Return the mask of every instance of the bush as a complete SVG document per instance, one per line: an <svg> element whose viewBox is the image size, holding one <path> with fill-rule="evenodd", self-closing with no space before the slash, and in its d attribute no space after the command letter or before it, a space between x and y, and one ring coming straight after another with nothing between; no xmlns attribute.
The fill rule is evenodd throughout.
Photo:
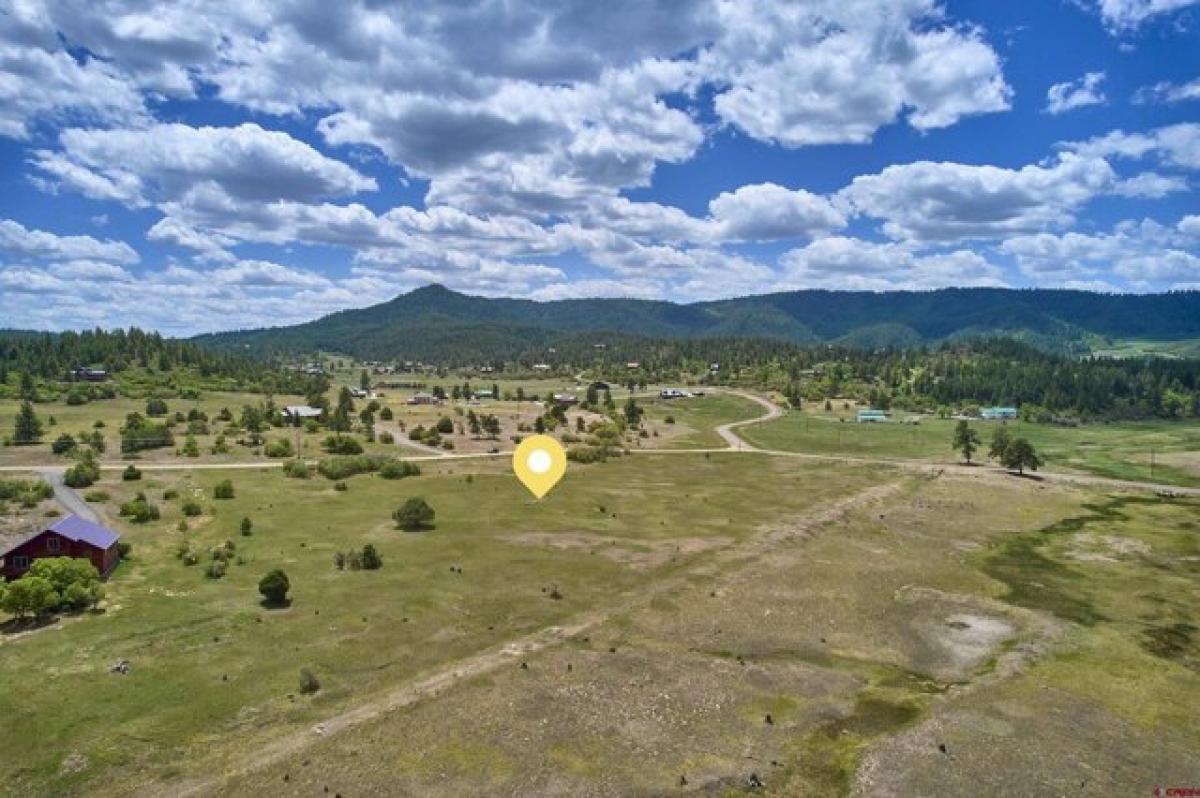
<svg viewBox="0 0 1200 798"><path fill-rule="evenodd" d="M389 421L393 420L394 416L392 409L388 407L384 407L380 412L380 419L384 421Z"/></svg>
<svg viewBox="0 0 1200 798"><path fill-rule="evenodd" d="M377 471L389 463L398 462L394 457L380 455L359 455L355 456L339 456L322 459L317 467L317 471L327 478L333 480L341 480L359 474Z"/></svg>
<svg viewBox="0 0 1200 798"><path fill-rule="evenodd" d="M122 472L122 481L139 481L142 477L142 472L130 463Z"/></svg>
<svg viewBox="0 0 1200 798"><path fill-rule="evenodd" d="M291 441L287 439L276 439L268 442L264 448L264 453L267 457L278 458L292 457L294 453L293 447Z"/></svg>
<svg viewBox="0 0 1200 798"><path fill-rule="evenodd" d="M366 544L362 550L361 559L361 567L365 570L374 570L382 567L382 558L372 544Z"/></svg>
<svg viewBox="0 0 1200 798"><path fill-rule="evenodd" d="M72 488L83 488L91 486L100 476L100 470L93 456L90 456L90 452L85 452L86 456L75 465L67 469L64 475L64 484Z"/></svg>
<svg viewBox="0 0 1200 798"><path fill-rule="evenodd" d="M162 496L163 500L168 501L176 499L180 496L176 489L168 489L164 491Z"/></svg>
<svg viewBox="0 0 1200 798"><path fill-rule="evenodd" d="M218 483L214 488L213 492L214 498L224 500L233 499L235 494L234 487L231 480L227 479Z"/></svg>
<svg viewBox="0 0 1200 798"><path fill-rule="evenodd" d="M69 453L77 447L77 441L71 434L65 433L57 438L51 445L52 453L59 455Z"/></svg>
<svg viewBox="0 0 1200 798"><path fill-rule="evenodd" d="M227 561L220 559L214 559L206 568L204 572L206 577L212 579L219 579L226 575L227 569Z"/></svg>
<svg viewBox="0 0 1200 798"><path fill-rule="evenodd" d="M390 432L384 431L379 433L378 437L378 441L383 444L394 444L395 440L394 435Z"/></svg>
<svg viewBox="0 0 1200 798"><path fill-rule="evenodd" d="M182 448L182 454L187 457L196 458L200 456L200 452L198 442L194 436L189 433L186 437L184 445Z"/></svg>
<svg viewBox="0 0 1200 798"><path fill-rule="evenodd" d="M158 398L152 398L147 402L146 409L147 416L158 417L164 416L168 413L168 408L165 400Z"/></svg>
<svg viewBox="0 0 1200 798"><path fill-rule="evenodd" d="M673 415L669 415L664 418L664 423L669 424L675 424L676 421Z"/></svg>
<svg viewBox="0 0 1200 798"><path fill-rule="evenodd" d="M348 485L345 481L340 481L334 483L333 487L335 491L340 492L344 492L348 491Z"/></svg>
<svg viewBox="0 0 1200 798"><path fill-rule="evenodd" d="M118 554L121 559L127 559L131 555L132 547L131 543L122 540L118 542Z"/></svg>
<svg viewBox="0 0 1200 798"><path fill-rule="evenodd" d="M323 444L324 448L328 453L338 455L353 455L360 454L364 451L361 443L352 437L328 436Z"/></svg>
<svg viewBox="0 0 1200 798"><path fill-rule="evenodd" d="M442 416L436 424L436 431L442 434L450 434L454 432L454 424L452 419L446 416Z"/></svg>
<svg viewBox="0 0 1200 798"><path fill-rule="evenodd" d="M431 526L435 517L435 511L423 498L415 497L409 499L392 513L392 517L400 528L410 531L414 531Z"/></svg>
<svg viewBox="0 0 1200 798"><path fill-rule="evenodd" d="M244 517L241 522L240 527L240 532L242 536L251 536L253 533L253 525L251 519Z"/></svg>
<svg viewBox="0 0 1200 798"><path fill-rule="evenodd" d="M135 523L146 523L160 518L160 512L157 506L147 501L144 495L138 494L137 498L120 506L119 514Z"/></svg>
<svg viewBox="0 0 1200 798"><path fill-rule="evenodd" d="M320 690L320 684L315 675L306 669L301 669L299 677L299 691L303 694L314 694Z"/></svg>
<svg viewBox="0 0 1200 798"><path fill-rule="evenodd" d="M416 464L405 461L393 461L383 464L379 469L379 476L385 479L399 479L411 476L417 476L421 474L420 469Z"/></svg>
<svg viewBox="0 0 1200 798"><path fill-rule="evenodd" d="M291 478L306 479L310 477L311 473L307 463L300 459L296 459L285 464L283 469L285 476Z"/></svg>
<svg viewBox="0 0 1200 798"><path fill-rule="evenodd" d="M92 503L99 503L108 501L110 499L110 495L106 492L101 490L91 490L84 497L87 502Z"/></svg>
<svg viewBox="0 0 1200 798"><path fill-rule="evenodd" d="M287 594L290 589L290 582L285 572L280 569L274 569L261 578L258 588L260 593L264 598L264 602L269 605L282 606L288 602Z"/></svg>
<svg viewBox="0 0 1200 798"><path fill-rule="evenodd" d="M192 500L185 500L181 506L181 510L184 516L193 517L201 515L203 510L199 502Z"/></svg>
<svg viewBox="0 0 1200 798"><path fill-rule="evenodd" d="M0 503L9 500L16 500L25 508L33 508L42 501L53 496L53 490L49 483L39 480L0 480Z"/></svg>

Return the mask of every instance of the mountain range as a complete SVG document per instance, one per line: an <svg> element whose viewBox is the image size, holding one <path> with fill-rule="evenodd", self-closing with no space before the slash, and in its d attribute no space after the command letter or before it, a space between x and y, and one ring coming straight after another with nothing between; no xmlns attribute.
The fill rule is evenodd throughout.
<svg viewBox="0 0 1200 798"><path fill-rule="evenodd" d="M1009 336L1050 350L1080 352L1101 348L1114 340L1176 341L1200 337L1200 291L1153 294L1105 294L1068 290L981 288L952 288L930 291L865 292L805 290L685 304L648 300L596 298L540 302L529 300L472 296L431 284L370 307L341 311L299 325L208 334L193 339L207 346L275 355L330 351L366 358L435 359L457 351L467 359L497 359L568 336L600 333L648 338L771 338L802 344L833 343L864 347L912 346L980 336Z"/></svg>

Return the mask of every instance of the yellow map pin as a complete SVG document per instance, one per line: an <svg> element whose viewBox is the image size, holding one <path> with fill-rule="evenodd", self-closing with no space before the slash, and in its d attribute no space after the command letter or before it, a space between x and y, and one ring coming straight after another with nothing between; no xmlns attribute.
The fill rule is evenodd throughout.
<svg viewBox="0 0 1200 798"><path fill-rule="evenodd" d="M567 460L565 451L558 441L548 435L534 435L520 442L513 455L513 468L519 480L539 499L543 498L560 480L565 473Z"/></svg>

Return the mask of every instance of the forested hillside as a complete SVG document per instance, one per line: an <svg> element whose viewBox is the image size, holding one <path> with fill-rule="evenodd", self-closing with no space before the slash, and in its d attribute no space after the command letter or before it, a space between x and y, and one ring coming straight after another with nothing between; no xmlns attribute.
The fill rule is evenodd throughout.
<svg viewBox="0 0 1200 798"><path fill-rule="evenodd" d="M913 346L982 335L1002 335L1023 340L1048 350L1081 353L1106 340L1128 338L1171 340L1200 337L1200 291L1144 295L1107 295L1081 291L956 288L925 292L857 292L801 291L683 305L668 302L620 299L592 299L546 302L466 296L438 286L427 286L370 308L342 311L302 325L200 336L196 341L210 347L268 354L335 350L362 357L437 360L513 359L530 347L547 344L552 333L615 332L661 338L768 337L799 343L834 342L866 347Z"/></svg>

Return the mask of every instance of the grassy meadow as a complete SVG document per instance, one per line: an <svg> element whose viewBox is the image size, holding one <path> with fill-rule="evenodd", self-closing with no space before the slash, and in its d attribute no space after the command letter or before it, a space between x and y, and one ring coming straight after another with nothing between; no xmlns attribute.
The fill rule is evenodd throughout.
<svg viewBox="0 0 1200 798"><path fill-rule="evenodd" d="M112 792L135 772L155 781L213 766L209 758L300 727L426 669L620 599L624 594L745 539L758 527L869 483L871 469L834 472L757 457L754 469L743 456L696 456L671 461L669 474L652 458L623 458L603 465L573 468L546 501L534 503L500 463L429 464L422 476L393 481L366 475L349 479L344 493L326 479L291 480L278 471L174 472L128 484L110 478L96 486L112 497L97 506L133 546L133 555L109 581L106 612L65 618L51 627L0 636L0 678L9 685L36 671L41 688L0 695L6 732L0 735L0 761L11 763L5 789L24 795ZM388 516L409 496L424 496L437 511L436 528L416 534L398 531ZM274 567L282 567L292 580L294 603L283 611L260 607L256 581ZM116 518L115 507L140 489L162 509L162 520L137 527ZM385 564L377 571L336 570L334 553L376 544ZM239 559L222 579L205 578L208 550L232 539ZM315 698L298 695L298 669L310 668L322 684ZM205 510L180 533L181 505L189 497L200 501ZM211 487L227 476L236 484L234 500L214 500ZM183 542L202 555L200 564L186 567L175 555ZM64 770L64 758L78 753L88 767ZM129 676L107 673L119 659L132 663ZM242 517L252 518L253 535L238 533Z"/></svg>
<svg viewBox="0 0 1200 798"><path fill-rule="evenodd" d="M1200 421L1166 421L1100 424L1065 427L1018 422L1006 422L1013 437L1026 437L1045 459L1049 468L1080 471L1113 478L1192 486L1200 485ZM854 411L837 404L831 413L814 404L800 412L792 411L778 419L741 428L738 434L761 448L835 455L903 459L951 460L957 456L950 446L956 421L923 417L918 425L902 423L908 415L897 410L889 423L859 424L854 421ZM986 459L987 445L998 422L971 421L984 443L976 459ZM1151 451L1155 464L1151 470Z"/></svg>

